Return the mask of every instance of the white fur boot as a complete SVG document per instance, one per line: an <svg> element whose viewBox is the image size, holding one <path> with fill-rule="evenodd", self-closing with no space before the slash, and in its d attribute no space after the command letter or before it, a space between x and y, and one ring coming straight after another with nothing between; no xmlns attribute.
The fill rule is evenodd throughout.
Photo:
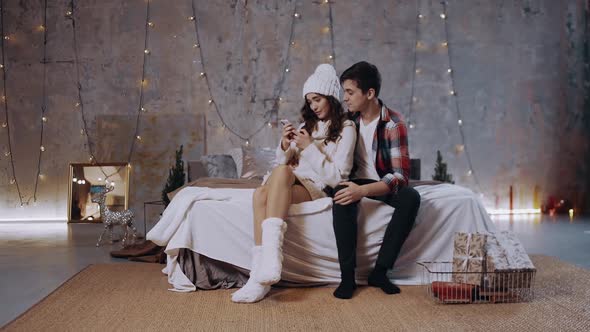
<svg viewBox="0 0 590 332"><path fill-rule="evenodd" d="M232 294L232 301L238 303L252 303L257 302L263 299L270 290L270 286L262 285L255 280L254 276L260 267L261 258L262 254L262 246L255 246L252 250L252 262L250 274L250 277L245 285L237 291Z"/></svg>
<svg viewBox="0 0 590 332"><path fill-rule="evenodd" d="M282 263L283 257L282 250L284 235L288 225L280 218L267 218L262 223L262 257L260 265L254 276L259 283L265 285L271 285L276 283L281 280Z"/></svg>

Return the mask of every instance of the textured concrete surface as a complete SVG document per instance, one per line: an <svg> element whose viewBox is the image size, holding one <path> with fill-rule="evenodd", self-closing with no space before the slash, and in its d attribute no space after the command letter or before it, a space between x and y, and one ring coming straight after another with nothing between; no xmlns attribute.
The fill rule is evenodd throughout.
<svg viewBox="0 0 590 332"><path fill-rule="evenodd" d="M376 1L340 0L328 5L318 1L273 0L194 1L201 49L195 48L196 37L190 1L150 1L150 20L155 25L149 29L147 44L150 53L145 64L144 112L138 126L142 141L136 142L131 161L131 207L142 221L143 201L158 200L177 147L184 143L186 160L198 159L203 153L221 153L246 142L238 136L249 138L251 146L274 146L280 132L263 124L281 117L296 118L302 103L301 86L318 63L333 61L339 73L355 62L363 59L378 65L383 75L382 100L405 115L416 127L410 130L410 151L413 157L422 159L422 177L426 179L432 174L437 150L441 150L457 183L481 193L486 206L507 209L509 186L514 186L514 208L530 208L549 196L572 200L578 207L588 203L589 166L590 116L583 112L588 55L584 55L588 17L584 1L525 0L521 1L448 0L446 30L440 1ZM4 41L6 83L12 155L25 206L21 209L8 156L7 128L0 127L0 218L66 218L68 163L88 161L88 145L80 130L83 126L77 96L71 20L65 16L70 1L47 1L47 64L43 65L43 0L4 1L4 32L11 38ZM100 161L127 161L135 129L142 69L147 1L77 1L74 13L79 52L81 87L90 138ZM36 202L32 202L39 151L43 86L47 94L41 170ZM459 113L464 126L465 150L458 125ZM465 151L470 153L474 175L467 175L470 168ZM454 82L446 71L452 63ZM273 112L278 97L282 97L277 113ZM199 74L204 69L211 87ZM410 112L412 85L415 99ZM420 73L414 76L414 58ZM288 45L292 28L294 45ZM5 122L5 113L0 111L0 122ZM208 100L213 98L220 114ZM456 98L449 94L451 88L457 92Z"/></svg>

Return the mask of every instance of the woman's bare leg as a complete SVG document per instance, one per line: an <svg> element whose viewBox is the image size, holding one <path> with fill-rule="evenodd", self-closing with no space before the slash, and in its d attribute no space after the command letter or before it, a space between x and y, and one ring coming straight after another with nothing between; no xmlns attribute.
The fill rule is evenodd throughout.
<svg viewBox="0 0 590 332"><path fill-rule="evenodd" d="M294 185L296 179L290 166L280 165L273 170L273 177L270 179L268 187L268 194L266 216L267 218L276 217L282 219L284 219L287 215L288 210L291 203L292 195L292 191L287 189Z"/></svg>
<svg viewBox="0 0 590 332"><path fill-rule="evenodd" d="M253 203L254 225L254 237L255 245L257 246L261 245L262 241L262 230L261 225L263 220L266 219L267 200L268 194L268 188L265 184L255 190L253 197Z"/></svg>

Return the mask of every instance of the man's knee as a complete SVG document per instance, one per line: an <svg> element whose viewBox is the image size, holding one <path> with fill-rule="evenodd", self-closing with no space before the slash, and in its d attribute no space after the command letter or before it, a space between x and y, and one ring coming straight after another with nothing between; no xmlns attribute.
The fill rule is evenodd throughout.
<svg viewBox="0 0 590 332"><path fill-rule="evenodd" d="M400 200L409 206L414 206L419 207L421 199L421 197L417 190L411 187L404 187L398 191L398 193Z"/></svg>

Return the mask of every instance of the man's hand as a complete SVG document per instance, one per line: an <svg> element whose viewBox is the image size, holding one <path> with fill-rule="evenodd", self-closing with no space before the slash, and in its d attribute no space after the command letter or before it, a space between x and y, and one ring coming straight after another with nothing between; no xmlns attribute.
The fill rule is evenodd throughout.
<svg viewBox="0 0 590 332"><path fill-rule="evenodd" d="M347 185L349 187L339 190L334 197L334 203L341 205L347 205L355 202L361 199L366 196L366 193L362 186L357 185L356 183L347 181L339 184L343 185Z"/></svg>

